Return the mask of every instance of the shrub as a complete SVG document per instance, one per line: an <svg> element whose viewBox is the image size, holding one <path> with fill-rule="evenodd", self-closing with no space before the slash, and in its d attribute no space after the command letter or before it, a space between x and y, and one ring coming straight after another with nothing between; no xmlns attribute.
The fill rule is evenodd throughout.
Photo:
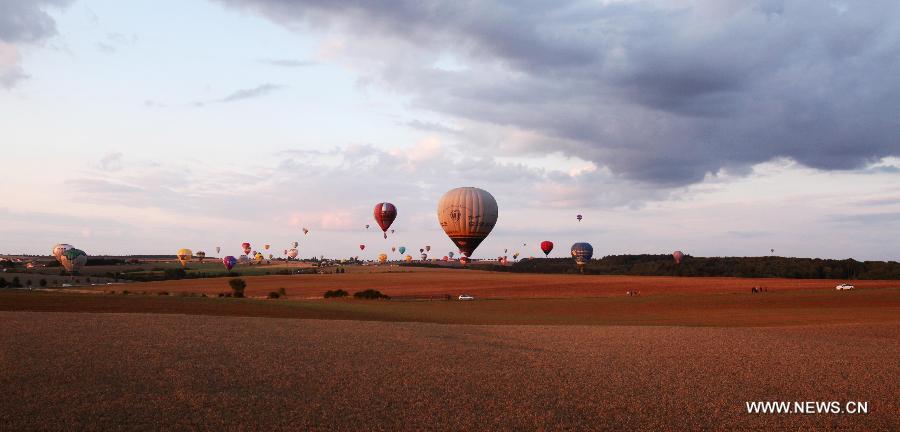
<svg viewBox="0 0 900 432"><path fill-rule="evenodd" d="M40 279L38 283L40 287L46 287L47 285L47 280L42 278L43 279Z"/></svg>
<svg viewBox="0 0 900 432"><path fill-rule="evenodd" d="M278 294L282 296L286 296L286 289L283 287L282 287L278 289Z"/></svg>
<svg viewBox="0 0 900 432"><path fill-rule="evenodd" d="M32 285L32 281L31 279L27 279L25 284L27 287L31 287Z"/></svg>
<svg viewBox="0 0 900 432"><path fill-rule="evenodd" d="M158 296L167 296L170 294L166 291L162 291L158 293Z"/></svg>
<svg viewBox="0 0 900 432"><path fill-rule="evenodd" d="M350 294L346 291L342 289L337 289L339 290L331 290L327 291L324 295L324 298L336 298L345 297L349 295Z"/></svg>
<svg viewBox="0 0 900 432"><path fill-rule="evenodd" d="M124 295L129 295L130 293L131 292L127 290L123 290L122 293Z"/></svg>
<svg viewBox="0 0 900 432"><path fill-rule="evenodd" d="M246 283L243 279L237 278L229 280L229 285L233 292L233 296L237 298L244 298L244 292L246 287Z"/></svg>
<svg viewBox="0 0 900 432"><path fill-rule="evenodd" d="M390 297L381 293L380 291L372 289L366 290L354 293L354 298L361 299L371 299L375 300L380 299L386 299L384 300L390 299Z"/></svg>
<svg viewBox="0 0 900 432"><path fill-rule="evenodd" d="M278 299L280 296L278 292L273 292L275 291L268 293L268 298L271 299Z"/></svg>
<svg viewBox="0 0 900 432"><path fill-rule="evenodd" d="M21 288L22 286L19 277L14 277L11 282L10 287L15 288Z"/></svg>
<svg viewBox="0 0 900 432"><path fill-rule="evenodd" d="M8 282L5 279L5 278L0 277L0 288L4 288L8 286Z"/></svg>
<svg viewBox="0 0 900 432"><path fill-rule="evenodd" d="M169 269L164 269L164 277L166 280L173 279L184 279L187 275L185 269L181 268L173 268Z"/></svg>

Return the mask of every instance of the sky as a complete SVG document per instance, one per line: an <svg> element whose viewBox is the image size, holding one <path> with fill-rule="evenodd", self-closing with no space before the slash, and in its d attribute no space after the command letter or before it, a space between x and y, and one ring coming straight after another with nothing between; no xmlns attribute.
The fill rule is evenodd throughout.
<svg viewBox="0 0 900 432"><path fill-rule="evenodd" d="M641 1L185 0L0 0L0 253L48 254L55 243L70 243L90 254L174 254L180 247L238 255L241 243L271 244L276 254L299 240L300 256L371 257L398 245L414 251L429 244L439 256L456 249L437 224L436 204L445 191L466 185L486 189L498 200L499 223L473 256L492 259L505 250L537 257L542 239L557 244L551 256L566 257L572 242L590 241L597 255L683 252L696 256L785 256L894 260L900 258L900 13L898 1L744 0ZM382 200L396 204L399 214L387 241L375 227L372 208Z"/></svg>

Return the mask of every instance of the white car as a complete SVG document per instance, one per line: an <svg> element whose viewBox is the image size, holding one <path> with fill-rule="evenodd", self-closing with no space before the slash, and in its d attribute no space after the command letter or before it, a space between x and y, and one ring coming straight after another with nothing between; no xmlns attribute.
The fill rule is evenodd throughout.
<svg viewBox="0 0 900 432"><path fill-rule="evenodd" d="M851 290L855 288L853 285L847 283L843 283L836 286L836 290Z"/></svg>
<svg viewBox="0 0 900 432"><path fill-rule="evenodd" d="M475 300L475 297L474 297L470 295L463 294L458 297L458 300Z"/></svg>

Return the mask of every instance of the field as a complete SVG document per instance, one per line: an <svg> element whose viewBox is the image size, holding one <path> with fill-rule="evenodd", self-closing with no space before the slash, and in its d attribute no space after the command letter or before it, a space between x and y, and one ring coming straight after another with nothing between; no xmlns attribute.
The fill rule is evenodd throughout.
<svg viewBox="0 0 900 432"><path fill-rule="evenodd" d="M80 288L80 292L0 290L0 382L6 393L0 404L0 429L177 429L408 430L585 429L598 430L893 430L900 420L897 389L900 385L900 282L861 281L854 292L834 291L835 280L575 276L495 273L466 270L355 267L345 274L246 277L249 295L260 296L284 286L288 300L239 299L196 296L228 291L226 277ZM868 401L868 414L747 414L745 401ZM373 287L395 297L391 302L319 298L326 289L356 291ZM436 300L463 292L479 297L473 302ZM767 287L767 292L751 294L753 286ZM625 296L627 289L640 291L638 296Z"/></svg>

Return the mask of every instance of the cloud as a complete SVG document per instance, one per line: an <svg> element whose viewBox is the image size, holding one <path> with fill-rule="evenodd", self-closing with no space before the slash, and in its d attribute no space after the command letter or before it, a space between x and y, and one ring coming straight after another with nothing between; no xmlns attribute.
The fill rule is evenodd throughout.
<svg viewBox="0 0 900 432"><path fill-rule="evenodd" d="M292 68L299 67L306 67L313 66L317 63L307 60L283 59L261 59L260 62L266 64L273 66L286 67Z"/></svg>
<svg viewBox="0 0 900 432"><path fill-rule="evenodd" d="M41 42L55 35L57 31L55 21L46 11L47 6L58 7L67 6L72 0L32 0L28 1L0 0L0 86L9 89L24 79L28 78L20 64L19 46L23 44L32 44Z"/></svg>
<svg viewBox="0 0 900 432"><path fill-rule="evenodd" d="M268 94L274 91L284 88L283 86L268 83L252 88L238 90L230 94L219 100L219 102L225 103L260 97Z"/></svg>
<svg viewBox="0 0 900 432"><path fill-rule="evenodd" d="M776 158L790 158L810 167L826 170L857 169L885 157L900 154L900 123L895 120L900 94L900 74L893 73L900 65L900 39L895 24L900 18L900 3L888 0L845 4L841 7L815 0L737 2L708 0L686 1L535 2L505 1L474 6L468 2L267 0L218 0L224 4L252 11L290 28L306 27L325 34L326 58L354 67L365 85L379 85L409 94L414 108L496 129L512 128L541 135L534 145L520 150L539 154L557 150L595 163L619 177L669 187L695 183L724 169L745 173L749 166ZM449 56L463 67L449 69L434 66Z"/></svg>

